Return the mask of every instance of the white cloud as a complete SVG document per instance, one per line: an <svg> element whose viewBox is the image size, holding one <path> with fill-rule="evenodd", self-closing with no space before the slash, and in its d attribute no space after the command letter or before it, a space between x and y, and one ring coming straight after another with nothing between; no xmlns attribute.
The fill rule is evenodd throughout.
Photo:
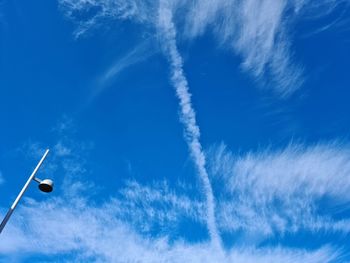
<svg viewBox="0 0 350 263"><path fill-rule="evenodd" d="M125 1L117 0L79 0L75 1L69 0L58 0L58 1L66 16L77 22L78 26L74 36L78 37L85 33L92 27L104 22L106 18L122 20L132 19L138 22L147 23L150 14L149 12L145 12L149 5L148 1L136 0L129 0Z"/></svg>
<svg viewBox="0 0 350 263"><path fill-rule="evenodd" d="M128 67L132 65L140 62L145 60L155 53L156 49L151 45L152 39L147 39L139 44L122 57L115 62L103 75L100 81L103 85L104 84L114 77L122 71Z"/></svg>
<svg viewBox="0 0 350 263"><path fill-rule="evenodd" d="M342 262L343 251L327 245L327 241L317 249L313 250L273 246L265 246L258 249L254 243L234 246L220 249L204 237L202 241L189 241L187 233L181 232L181 225L189 221L203 229L207 223L207 203L193 198L194 187L176 185L172 189L166 181L143 185L131 180L115 195L101 203L93 201L94 192L89 190L89 196L83 193L74 185L67 184L61 189L56 189L59 194L39 202L26 198L13 215L1 236L0 249L0 260L6 260L20 254L23 258L38 255L55 258L69 256L73 262L240 262L264 263L269 262ZM208 152L210 168L215 186L221 190L216 193L217 206L215 218L221 232L262 235L265 240L274 234L289 233L296 236L306 230L317 236L322 230L328 233L349 233L349 218L335 220L326 208L326 213L319 213L318 207L320 199L327 197L330 201L329 208L339 203L348 207L349 202L350 146L334 143L305 147L301 145L290 145L284 149L250 153L243 156L235 156L222 145ZM78 183L87 185L79 180L86 170L84 159L79 155L80 144L75 144L74 148L69 148L70 155L59 156L64 160L56 166L62 166L71 159L73 167L79 164L79 172L70 173L71 165L66 166L65 180L75 178ZM61 141L62 147L68 147L66 143Z"/></svg>
<svg viewBox="0 0 350 263"><path fill-rule="evenodd" d="M171 231L152 237L147 237L135 230L134 222L130 222L128 217L123 218L120 212L123 208L125 212L130 207L123 207L123 203L117 203L113 200L100 205L96 205L83 199L72 199L52 198L44 202L38 202L28 199L16 212L2 234L2 241L0 245L0 257L5 260L19 254L24 258L31 255L52 256L53 260L58 257L63 259L67 255L75 262L200 262L217 263L234 262L250 263L285 262L296 262L321 263L339 259L341 251L327 246L311 251L298 249L276 248L243 248L227 249L224 254L209 242L201 242L193 243L183 240L178 235L175 240L171 242ZM164 197L164 191L156 194L156 189L142 190L130 194L143 196L147 200L151 200L156 195L156 199ZM176 204L180 201L174 196L169 199L170 194L166 193L164 199ZM132 195L130 201L135 198Z"/></svg>
<svg viewBox="0 0 350 263"><path fill-rule="evenodd" d="M68 134L66 133L70 134L74 132L76 128L74 124L73 125L73 120L66 115L63 115L61 118L51 130L53 132L56 134L61 135Z"/></svg>
<svg viewBox="0 0 350 263"><path fill-rule="evenodd" d="M59 141L54 147L55 154L59 157L66 157L70 155L71 155L71 149L70 149L66 146L64 145L62 141Z"/></svg>
<svg viewBox="0 0 350 263"><path fill-rule="evenodd" d="M124 55L116 60L98 79L97 83L94 83L94 87L91 93L88 97L85 103L84 107L86 107L94 100L105 90L110 86L110 82L116 78L121 73L126 69L134 65L145 61L152 56L158 52L157 46L155 47L153 38L149 38L140 43L134 47L128 52Z"/></svg>
<svg viewBox="0 0 350 263"><path fill-rule="evenodd" d="M210 30L214 33L219 43L230 48L238 55L242 58L242 68L250 73L260 81L267 80L270 84L265 86L276 91L282 96L286 96L292 93L302 85L304 79L303 74L303 68L294 62L293 52L290 48L292 41L289 35L293 31L291 26L298 19L307 14L309 18L317 18L330 13L339 5L348 1L342 1L326 0L322 1L294 0L290 1L286 0L279 1L269 0L260 0L231 1L219 0L215 1L205 0L198 0L188 5L188 14L185 21L180 21L185 24L185 34L192 39L202 35L205 31Z"/></svg>
<svg viewBox="0 0 350 263"><path fill-rule="evenodd" d="M150 1L130 0L124 1L118 0L114 1L108 0L81 0L77 1L67 0L59 0L66 15L76 21L79 25L76 33L77 37L92 27L99 25L109 19L117 19L121 20L130 19L140 24L157 25L157 11L162 2L167 4L174 19L176 30L181 37L192 39L197 38L207 31L212 31L220 46L230 49L242 59L242 68L263 83L270 83L263 86L275 91L282 96L286 96L292 93L302 85L304 77L302 67L295 63L291 49L292 40L289 36L292 30L291 26L304 15L315 18L328 14L339 5L348 1L322 0L317 2L306 0L284 0L280 1L268 0L248 0L242 1L234 0L230 1L222 0L198 0L190 1L176 0Z"/></svg>
<svg viewBox="0 0 350 263"><path fill-rule="evenodd" d="M295 66L289 48L289 41L286 27L287 23L286 10L292 5L293 1L279 1L267 0L259 1L255 0L237 1L221 1L197 1L194 7L189 10L186 25L186 33L192 38L199 36L208 29L212 29L219 43L230 48L238 55L242 58L242 68L246 71L250 72L255 78L262 80L265 78L275 80L272 85L268 85L268 88L276 90L280 95L284 96L289 94L299 88L303 80L301 67Z"/></svg>
<svg viewBox="0 0 350 263"><path fill-rule="evenodd" d="M159 182L150 186L142 185L134 181L130 181L120 192L119 198L113 198L113 203L115 208L121 219L128 222L140 232L145 234L157 232L176 232L181 222L185 217L188 220L200 225L205 225L205 220L206 209L203 202L190 197L189 190L182 186L178 185L176 189L171 189L166 181Z"/></svg>
<svg viewBox="0 0 350 263"><path fill-rule="evenodd" d="M307 147L300 145L291 145L284 149L276 151L268 150L264 152L250 153L242 157L233 155L222 145L211 152L211 170L215 180L221 187L221 194L217 198L221 200L218 209L218 220L221 224L221 230L232 232L239 230L250 232L260 233L266 236L276 234L293 233L303 230L314 232L321 231L349 232L349 218L335 220L331 211L336 212L332 207L343 206L347 208L350 202L350 147L335 143L333 144L323 144Z"/></svg>

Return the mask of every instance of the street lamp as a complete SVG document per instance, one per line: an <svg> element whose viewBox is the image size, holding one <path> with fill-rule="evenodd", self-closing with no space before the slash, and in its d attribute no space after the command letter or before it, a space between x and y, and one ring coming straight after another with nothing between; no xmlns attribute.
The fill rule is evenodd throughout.
<svg viewBox="0 0 350 263"><path fill-rule="evenodd" d="M45 159L49 152L48 148L43 155L43 156L30 176L24 186L20 192L12 205L8 211L0 226L0 233L2 232L5 226L13 212L24 193L27 189L31 181L33 180L40 184L38 186L40 190L47 193L52 191L53 189L53 181L49 179L40 180L40 179L35 177L35 175Z"/></svg>

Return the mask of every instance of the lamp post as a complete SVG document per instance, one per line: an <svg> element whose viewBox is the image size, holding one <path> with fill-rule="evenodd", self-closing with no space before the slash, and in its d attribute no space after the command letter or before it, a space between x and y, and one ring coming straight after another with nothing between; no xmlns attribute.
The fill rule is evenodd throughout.
<svg viewBox="0 0 350 263"><path fill-rule="evenodd" d="M35 177L35 175L45 159L49 152L49 150L47 149L41 159L32 173L25 184L12 205L8 211L0 226L0 233L2 232L5 226L12 214L21 198L27 189L31 181L33 180L39 183L39 189L44 192L51 192L53 189L53 181L49 179L40 180L39 178Z"/></svg>

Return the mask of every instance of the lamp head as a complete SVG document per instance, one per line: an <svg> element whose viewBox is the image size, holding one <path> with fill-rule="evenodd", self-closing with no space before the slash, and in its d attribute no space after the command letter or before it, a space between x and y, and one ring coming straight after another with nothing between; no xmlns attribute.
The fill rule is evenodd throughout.
<svg viewBox="0 0 350 263"><path fill-rule="evenodd" d="M49 179L46 179L42 180L39 184L39 186L38 186L40 190L47 193L52 192L53 188L53 181Z"/></svg>

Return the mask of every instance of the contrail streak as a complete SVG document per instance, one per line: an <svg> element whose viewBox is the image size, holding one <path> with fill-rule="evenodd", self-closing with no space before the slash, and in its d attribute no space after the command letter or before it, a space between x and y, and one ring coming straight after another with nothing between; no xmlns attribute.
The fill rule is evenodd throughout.
<svg viewBox="0 0 350 263"><path fill-rule="evenodd" d="M171 81L176 90L176 94L179 100L181 112L180 115L180 120L184 126L185 134L185 138L187 143L201 180L203 184L204 190L206 196L207 214L207 227L213 244L219 248L221 248L221 242L216 225L215 214L215 202L213 192L206 167L206 160L200 141L200 131L196 121L195 111L192 106L188 83L183 70L183 63L182 58L177 48L176 41L176 30L172 18L172 13L167 4L162 1L160 2L158 26L163 42L162 44L169 61L171 69Z"/></svg>

